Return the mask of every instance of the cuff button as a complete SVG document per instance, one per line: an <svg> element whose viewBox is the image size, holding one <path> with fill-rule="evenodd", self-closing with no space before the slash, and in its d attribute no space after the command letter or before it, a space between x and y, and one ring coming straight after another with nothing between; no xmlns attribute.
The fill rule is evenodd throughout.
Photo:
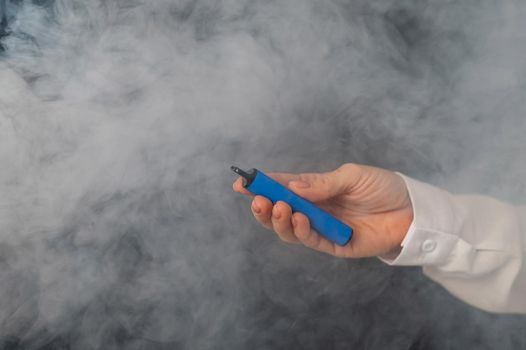
<svg viewBox="0 0 526 350"><path fill-rule="evenodd" d="M431 252L435 249L437 245L436 241L428 239L423 242L421 247L424 252Z"/></svg>

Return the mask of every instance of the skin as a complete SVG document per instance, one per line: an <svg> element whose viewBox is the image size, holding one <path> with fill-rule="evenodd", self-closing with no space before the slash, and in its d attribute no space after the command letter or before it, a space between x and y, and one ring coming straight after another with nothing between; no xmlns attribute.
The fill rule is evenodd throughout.
<svg viewBox="0 0 526 350"><path fill-rule="evenodd" d="M289 205L279 201L274 205L268 199L261 196L252 196L243 186L243 178L238 178L233 185L234 191L254 198L251 207L255 219L266 228L275 232L281 240L290 243L300 243L308 247L337 257L348 258L358 258L376 256L390 257L396 255L413 219L413 211L409 195L403 179L396 173L384 169L348 163L331 172L325 173L292 174L282 173L268 173L268 175L300 196L314 203L353 228L354 234L350 242L342 247L329 241L311 229L308 218L300 213L293 213Z"/></svg>

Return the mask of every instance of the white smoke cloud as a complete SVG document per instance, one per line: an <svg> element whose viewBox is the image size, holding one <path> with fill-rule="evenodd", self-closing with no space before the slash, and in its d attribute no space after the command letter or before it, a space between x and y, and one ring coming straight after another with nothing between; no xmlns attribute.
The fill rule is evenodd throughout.
<svg viewBox="0 0 526 350"><path fill-rule="evenodd" d="M283 1L222 0L96 1L6 1L9 35L1 38L0 77L0 346L4 348L252 348L445 348L450 329L472 323L458 339L468 347L475 338L488 347L518 348L526 339L516 326L524 318L490 316L464 306L413 270L393 270L373 260L343 261L282 244L251 221L247 201L231 193L230 164L279 171L323 171L349 161L388 167L459 192L484 192L515 202L524 196L522 137L524 102L524 5L511 1L424 2L287 0Z"/></svg>

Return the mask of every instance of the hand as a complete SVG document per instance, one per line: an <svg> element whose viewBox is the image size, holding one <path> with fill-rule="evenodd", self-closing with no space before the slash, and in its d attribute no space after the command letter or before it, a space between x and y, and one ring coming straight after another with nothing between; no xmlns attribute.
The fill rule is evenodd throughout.
<svg viewBox="0 0 526 350"><path fill-rule="evenodd" d="M353 164L345 164L336 170L326 173L291 174L281 173L269 173L268 175L300 196L312 202L353 228L354 233L350 242L344 246L336 245L311 229L308 218L299 212L292 213L290 206L279 200L274 206L271 201L261 196L256 196L252 203L252 211L257 221L267 228L276 232L282 240L291 243L301 243L310 248L339 257L356 258L374 256L385 256L396 254L405 235L413 219L413 210L405 183L401 177L393 172L378 168ZM233 185L234 192L251 195L243 186L242 178L238 178Z"/></svg>

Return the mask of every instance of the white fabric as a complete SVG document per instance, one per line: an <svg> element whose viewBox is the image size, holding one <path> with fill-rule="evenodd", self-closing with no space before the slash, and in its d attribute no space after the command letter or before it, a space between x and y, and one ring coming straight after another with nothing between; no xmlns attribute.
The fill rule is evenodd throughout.
<svg viewBox="0 0 526 350"><path fill-rule="evenodd" d="M411 198L414 212L414 219L403 242L400 254L392 259L380 258L389 265L421 265L426 276L437 282L458 298L472 305L488 311L499 312L526 313L526 264L525 260L526 242L525 208L515 207L488 197L473 195L453 195L443 190L399 174L404 178Z"/></svg>

